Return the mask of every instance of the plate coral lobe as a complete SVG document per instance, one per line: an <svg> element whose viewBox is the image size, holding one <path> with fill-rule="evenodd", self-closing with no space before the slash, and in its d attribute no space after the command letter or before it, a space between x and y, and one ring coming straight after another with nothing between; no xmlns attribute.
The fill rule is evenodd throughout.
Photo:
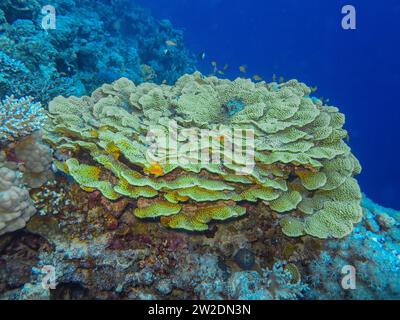
<svg viewBox="0 0 400 320"><path fill-rule="evenodd" d="M137 201L137 207L133 212L137 217L146 218L160 217L161 223L167 227L192 231L205 231L212 220L220 221L242 216L246 211L241 203L263 201L270 209L280 214L280 225L286 235L295 237L307 234L320 238L341 238L352 232L353 224L360 221L362 216L360 187L354 177L362 168L343 140L348 134L343 128L345 117L337 108L323 105L321 101L310 98L311 90L305 85L295 80L280 84L254 83L249 79L224 80L195 73L179 78L174 86L145 83L137 86L125 78L98 88L91 97L71 98L56 97L49 105L49 121L45 129L44 139L55 149L72 155L69 159L58 164L59 168L71 175L84 190L91 191L98 190L107 198L113 200L126 197ZM255 167L247 174L235 175L242 164L239 160L227 162L225 150L211 148L211 157L218 153L225 158L221 163L164 163L161 174L155 176L143 174L151 164L146 158L147 146L144 138L151 129L167 130L170 119L175 120L179 128L227 128L253 131L255 135L254 146ZM233 114L225 107L232 101L242 101L244 107ZM119 152L122 157L115 157L115 150ZM110 145L114 146L112 153L109 149Z"/></svg>

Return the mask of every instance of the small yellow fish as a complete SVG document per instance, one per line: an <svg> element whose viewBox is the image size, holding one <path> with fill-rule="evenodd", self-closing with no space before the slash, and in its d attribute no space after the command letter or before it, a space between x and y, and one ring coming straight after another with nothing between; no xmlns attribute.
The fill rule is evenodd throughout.
<svg viewBox="0 0 400 320"><path fill-rule="evenodd" d="M229 66L228 64L225 64L223 69L226 70L230 67Z"/></svg>
<svg viewBox="0 0 400 320"><path fill-rule="evenodd" d="M150 174L159 176L163 174L163 170L162 166L158 163L154 162L152 162L150 167L144 168L144 172L147 174Z"/></svg>
<svg viewBox="0 0 400 320"><path fill-rule="evenodd" d="M220 75L224 75L224 72L222 70L218 70L218 72Z"/></svg>
<svg viewBox="0 0 400 320"><path fill-rule="evenodd" d="M247 72L246 67L247 66L243 65L239 67L240 72L245 73Z"/></svg>
<svg viewBox="0 0 400 320"><path fill-rule="evenodd" d="M310 87L311 92L316 92L318 89L318 87L316 86L314 87Z"/></svg>
<svg viewBox="0 0 400 320"><path fill-rule="evenodd" d="M253 78L255 81L261 81L264 79L262 77L258 75L254 75Z"/></svg>
<svg viewBox="0 0 400 320"><path fill-rule="evenodd" d="M214 68L215 67L217 66L217 62L216 61L212 61L211 64Z"/></svg>
<svg viewBox="0 0 400 320"><path fill-rule="evenodd" d="M168 40L165 42L167 46L177 46L177 43L171 40Z"/></svg>

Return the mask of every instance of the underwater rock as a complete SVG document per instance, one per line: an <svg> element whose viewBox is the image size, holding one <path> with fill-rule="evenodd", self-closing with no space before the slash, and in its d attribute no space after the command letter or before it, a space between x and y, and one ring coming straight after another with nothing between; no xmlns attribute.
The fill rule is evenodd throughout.
<svg viewBox="0 0 400 320"><path fill-rule="evenodd" d="M394 218L383 212L384 213L379 214L377 218L377 221L379 225L383 228L387 230L396 225L396 221L395 218Z"/></svg>
<svg viewBox="0 0 400 320"><path fill-rule="evenodd" d="M231 299L246 300L296 300L303 297L305 293L309 290L308 286L300 281L296 283L293 283L293 278L290 272L283 269L284 263L280 262L274 264L273 269L264 269L261 274L255 271L247 271L237 272L232 275L228 282L228 292Z"/></svg>
<svg viewBox="0 0 400 320"><path fill-rule="evenodd" d="M38 261L38 250L42 247L44 247L46 243L43 238L21 231L9 233L0 237L0 249L1 253L0 258L0 293L6 289L9 290L20 288L26 283L30 282L31 271L31 267L35 265Z"/></svg>
<svg viewBox="0 0 400 320"><path fill-rule="evenodd" d="M234 258L236 263L244 270L251 270L255 263L255 257L253 253L250 250L246 249L239 249Z"/></svg>
<svg viewBox="0 0 400 320"><path fill-rule="evenodd" d="M310 237L296 238L287 238L278 230L273 232L274 218L265 213L266 207L262 203L252 210L252 215L226 224L220 225L213 238L185 233L170 232L153 223L146 223L136 217L131 232L121 234L123 223L115 230L101 229L101 216L94 217L97 221L96 230L90 229L93 224L86 212L93 206L104 206L99 198L95 204L84 203L82 196L91 197L80 190L80 197L73 193L69 195L83 206L78 209L73 202L60 210L59 216L35 216L29 221L27 231L47 239L31 254L27 255L7 248L13 244L20 246L9 239L2 245L2 260L33 267L31 274L24 269L14 268L12 264L2 270L2 276L13 281L19 288L10 290L0 287L0 298L5 299L23 299L39 289L43 275L38 272L45 265L53 265L56 271L57 289L48 295L42 289L36 294L51 299L72 299L76 297L105 299L280 299L326 298L339 299L348 294L337 288L340 283L341 258L346 257L345 263L356 263L359 281L351 299L362 296L356 292L372 291L363 285L373 281L372 286L381 284L384 291L375 290L374 297L381 298L389 296L393 298L397 281L395 277L396 246L392 241L398 237L398 227L392 227L389 232L381 230L381 235L371 235L368 241L359 242L351 239L358 239L363 232L357 224L354 235L340 240L330 240L319 258L319 240ZM257 271L239 271L234 262L227 258L225 267L221 266L219 247L220 239L235 239L239 232L241 240L235 245L243 245L252 250L257 258ZM376 219L375 214L370 217L372 205L364 199L363 204L367 219ZM374 206L373 210L378 213L386 212L391 216L396 216L392 211ZM377 261L386 256L377 266L382 274L378 274L375 264L371 259L372 255L378 257ZM370 243L383 245L383 254L377 254L377 248ZM265 231L256 240L252 237L260 228ZM73 219L78 216L82 217L78 223ZM113 245L117 240L119 244L117 250ZM334 278L336 269L339 277ZM271 237L276 240L272 246ZM330 268L334 262L335 269ZM17 271L13 276L8 274Z"/></svg>

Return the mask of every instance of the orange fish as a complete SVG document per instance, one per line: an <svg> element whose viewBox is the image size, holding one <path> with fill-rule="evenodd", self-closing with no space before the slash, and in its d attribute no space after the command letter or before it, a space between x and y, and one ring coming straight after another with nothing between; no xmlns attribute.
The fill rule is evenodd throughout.
<svg viewBox="0 0 400 320"><path fill-rule="evenodd" d="M154 175L159 176L163 174L163 170L162 166L158 163L154 162L152 162L150 167L144 168L144 172L147 174L151 174Z"/></svg>

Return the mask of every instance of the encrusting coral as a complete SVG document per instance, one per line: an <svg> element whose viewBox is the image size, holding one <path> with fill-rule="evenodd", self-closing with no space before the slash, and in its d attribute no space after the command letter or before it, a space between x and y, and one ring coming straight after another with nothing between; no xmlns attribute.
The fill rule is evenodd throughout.
<svg viewBox="0 0 400 320"><path fill-rule="evenodd" d="M307 234L320 238L340 238L349 234L362 217L361 194L357 181L352 177L362 171L359 163L343 140L348 134L343 128L345 117L337 108L323 105L321 101L310 96L312 90L295 80L280 84L254 83L249 79L225 80L194 73L180 78L174 86L145 83L138 86L125 78L99 88L89 97L57 97L49 104L49 121L45 128L44 139L56 149L68 155L68 159L57 164L58 168L71 175L84 190L91 192L97 190L110 200L126 197L137 200L136 216L142 218L161 218L161 223L168 227L193 231L205 231L212 220L220 221L242 216L247 212L242 203L262 201L279 214L282 230L286 235L295 237ZM175 138L182 147L168 141L168 154L162 152L163 147L157 149L160 160L149 160L149 151L154 145L149 142L149 136L154 138L154 132ZM193 141L202 141L206 128L218 133L205 136L211 146L207 148L207 159L217 158L222 161L194 161L195 155L204 154L204 146ZM254 147L244 156L230 153L228 146L235 148L243 142ZM238 140L228 133L237 130L243 133ZM171 133L171 121L175 123L176 133ZM254 166L248 166L253 158Z"/></svg>

